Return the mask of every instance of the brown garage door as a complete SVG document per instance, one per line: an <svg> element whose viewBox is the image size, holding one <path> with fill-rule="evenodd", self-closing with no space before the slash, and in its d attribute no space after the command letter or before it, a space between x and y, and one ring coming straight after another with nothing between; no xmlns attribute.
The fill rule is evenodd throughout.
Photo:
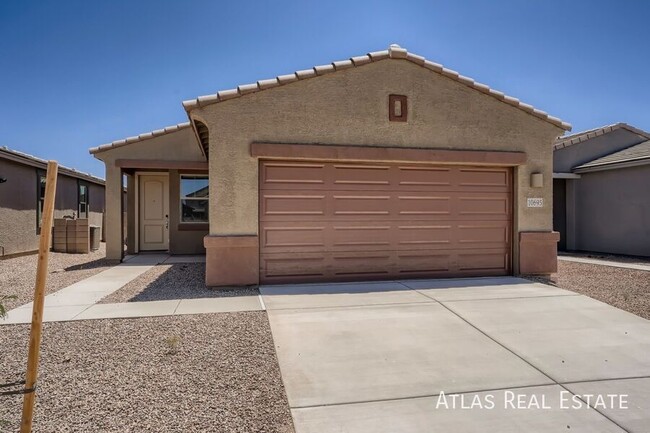
<svg viewBox="0 0 650 433"><path fill-rule="evenodd" d="M435 277L506 275L511 272L512 174L508 167L436 166L397 164L368 164L352 163L260 161L260 280L265 283Z"/></svg>

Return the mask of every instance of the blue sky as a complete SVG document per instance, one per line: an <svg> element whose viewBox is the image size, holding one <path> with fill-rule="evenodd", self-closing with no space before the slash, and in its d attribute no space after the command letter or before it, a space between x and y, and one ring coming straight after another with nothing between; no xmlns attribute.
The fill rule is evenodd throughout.
<svg viewBox="0 0 650 433"><path fill-rule="evenodd" d="M88 155L87 148L187 120L180 101L250 82L386 48L393 42L572 123L575 131L622 121L650 131L650 49L647 25L650 3L641 0L617 1L516 0L500 1L281 1L117 0L107 1L51 1L3 0L0 4L0 144L103 176L103 164Z"/></svg>

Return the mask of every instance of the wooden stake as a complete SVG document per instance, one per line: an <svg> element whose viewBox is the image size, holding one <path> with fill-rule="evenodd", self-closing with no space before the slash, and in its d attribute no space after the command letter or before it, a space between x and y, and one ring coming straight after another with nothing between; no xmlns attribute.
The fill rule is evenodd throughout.
<svg viewBox="0 0 650 433"><path fill-rule="evenodd" d="M29 346L28 360L27 367L21 426L20 433L31 433L35 398L35 388L37 380L40 349L45 291L45 287L47 276L50 245L52 229L58 168L57 162L49 161L47 167L46 186L42 216L41 231L40 236L35 288Z"/></svg>

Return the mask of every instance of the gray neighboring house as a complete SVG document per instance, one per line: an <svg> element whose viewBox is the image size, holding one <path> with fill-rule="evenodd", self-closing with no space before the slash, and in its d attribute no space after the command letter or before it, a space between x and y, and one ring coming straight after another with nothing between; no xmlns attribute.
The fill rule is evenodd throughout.
<svg viewBox="0 0 650 433"><path fill-rule="evenodd" d="M623 123L611 125L558 138L554 145L554 179L553 183L554 211L554 230L561 233L559 250L596 252L640 256L650 256L650 133Z"/></svg>
<svg viewBox="0 0 650 433"><path fill-rule="evenodd" d="M39 240L41 216L44 194L47 161L33 156L0 146L0 259L37 251ZM103 226L103 217L105 209L105 188L103 179L59 165L55 206L55 218L71 217L88 218L91 225Z"/></svg>

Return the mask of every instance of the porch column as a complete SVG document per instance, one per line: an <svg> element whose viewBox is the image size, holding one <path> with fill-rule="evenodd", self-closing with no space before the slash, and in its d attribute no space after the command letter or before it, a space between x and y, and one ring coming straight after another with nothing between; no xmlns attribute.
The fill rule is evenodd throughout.
<svg viewBox="0 0 650 433"><path fill-rule="evenodd" d="M105 196L106 216L106 258L111 259L121 260L123 255L123 239L122 224L123 218L122 193L123 189L121 168L117 167L113 164L106 164Z"/></svg>

